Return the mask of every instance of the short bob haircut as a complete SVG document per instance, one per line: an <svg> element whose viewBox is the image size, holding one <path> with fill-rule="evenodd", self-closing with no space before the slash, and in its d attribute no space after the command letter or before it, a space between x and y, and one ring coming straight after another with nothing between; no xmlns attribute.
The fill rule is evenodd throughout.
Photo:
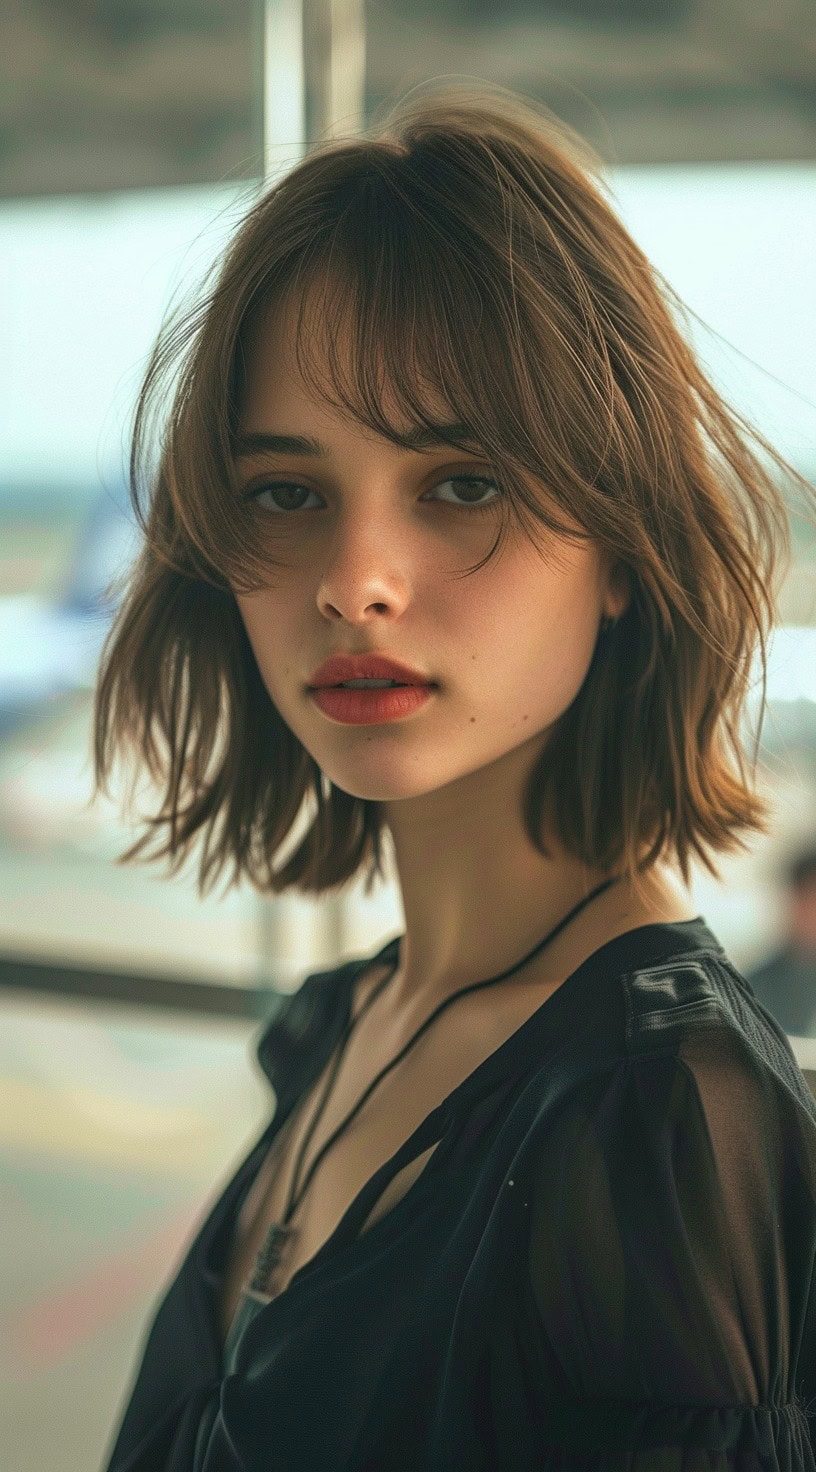
<svg viewBox="0 0 816 1472"><path fill-rule="evenodd" d="M684 306L630 237L610 203L599 156L548 109L490 84L412 90L362 134L322 141L245 210L200 304L159 331L138 396L130 449L130 494L145 541L119 588L122 596L102 651L93 712L94 800L125 747L163 788L161 807L118 864L140 855L156 827L168 830L149 860L168 858L176 873L203 829L198 891L204 897L228 861L261 892L319 894L351 882L365 864L365 893L384 877L382 807L333 785L282 719L263 684L234 595L262 587L276 564L253 502L238 495L235 458L248 338L261 314L297 301L296 353L302 374L332 406L400 447L406 432L383 413L383 383L409 426L437 427L427 389L471 427L505 491L498 536L473 575L500 549L511 525L548 556L555 536L575 537L560 512L624 566L630 579L631 602L612 629L601 632L582 688L555 726L528 784L521 815L531 842L547 857L545 819L566 852L595 870L637 878L670 849L688 885L692 850L717 880L722 876L708 852L748 850L739 833L770 832L770 805L746 780L740 726L757 643L762 651L762 714L766 687L766 638L776 618L778 554L789 565L791 542L786 502L749 436L807 491L813 488L714 389L669 310ZM169 404L152 470L145 454L147 413ZM341 324L349 328L351 366L345 378L334 348ZM162 374L186 348L173 393L162 390Z"/></svg>

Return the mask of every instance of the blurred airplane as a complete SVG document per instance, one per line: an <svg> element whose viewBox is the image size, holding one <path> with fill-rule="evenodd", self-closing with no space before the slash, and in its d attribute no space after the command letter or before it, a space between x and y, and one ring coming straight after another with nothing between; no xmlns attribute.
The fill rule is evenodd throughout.
<svg viewBox="0 0 816 1472"><path fill-rule="evenodd" d="M59 593L52 599L30 593L0 596L0 741L35 721L51 704L72 693L93 688L101 648L118 605L118 598L106 596L110 580L126 571L137 555L143 538L133 515L125 478L118 475L102 486L82 526Z"/></svg>

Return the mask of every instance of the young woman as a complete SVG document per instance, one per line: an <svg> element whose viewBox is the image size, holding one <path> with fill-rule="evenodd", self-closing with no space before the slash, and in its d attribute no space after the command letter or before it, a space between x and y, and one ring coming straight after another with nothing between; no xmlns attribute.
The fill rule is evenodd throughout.
<svg viewBox="0 0 816 1472"><path fill-rule="evenodd" d="M257 1054L275 1092L275 1116L215 1202L158 1306L107 1465L110 1472L322 1472L332 1469L634 1469L638 1472L814 1472L816 1386L816 1106L784 1033L755 998L688 895L692 852L719 878L712 856L768 828L768 806L744 773L739 728L754 655L773 623L777 553L789 549L786 505L750 434L782 470L791 468L717 396L672 317L663 283L610 207L595 156L550 115L496 88L412 94L366 135L320 145L248 210L202 309L153 352L135 422L130 476L145 541L103 656L94 711L97 783L126 744L167 788L155 826L176 869L202 835L201 893L228 861L264 893L335 891L365 869L367 893L392 842L406 928L378 952L310 976L262 1030ZM162 399L161 372L188 342L142 511L139 481L147 408Z"/></svg>

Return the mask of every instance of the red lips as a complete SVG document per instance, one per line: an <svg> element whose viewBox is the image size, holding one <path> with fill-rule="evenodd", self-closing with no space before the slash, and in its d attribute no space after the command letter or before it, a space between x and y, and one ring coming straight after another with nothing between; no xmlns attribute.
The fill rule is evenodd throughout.
<svg viewBox="0 0 816 1472"><path fill-rule="evenodd" d="M335 654L318 667L309 680L309 688L315 688L336 686L350 680L361 679L390 679L404 685L429 685L433 683L424 674L387 656L376 653L358 655Z"/></svg>

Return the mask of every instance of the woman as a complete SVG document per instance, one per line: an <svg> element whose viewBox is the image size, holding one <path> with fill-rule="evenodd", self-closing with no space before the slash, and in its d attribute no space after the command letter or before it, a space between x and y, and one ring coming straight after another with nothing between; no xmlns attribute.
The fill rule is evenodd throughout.
<svg viewBox="0 0 816 1472"><path fill-rule="evenodd" d="M499 89L452 89L403 101L380 127L317 148L248 210L202 311L188 319L189 353L175 388L145 516L137 482L146 413L182 333L153 352L133 429L132 485L146 541L103 656L94 710L97 782L126 743L168 787L157 825L176 868L204 829L200 892L228 860L264 893L330 893L365 870L368 893L390 841L405 914L405 931L377 952L307 978L262 1031L257 1054L277 1097L274 1118L216 1200L157 1309L107 1465L109 1472L368 1469L815 1469L810 1404L816 1401L816 1106L784 1035L733 966L688 895L692 851L719 877L711 856L768 827L769 807L744 774L739 729L753 653L773 619L777 552L790 549L784 500L673 321L663 284L614 214L588 148L544 113Z"/></svg>

